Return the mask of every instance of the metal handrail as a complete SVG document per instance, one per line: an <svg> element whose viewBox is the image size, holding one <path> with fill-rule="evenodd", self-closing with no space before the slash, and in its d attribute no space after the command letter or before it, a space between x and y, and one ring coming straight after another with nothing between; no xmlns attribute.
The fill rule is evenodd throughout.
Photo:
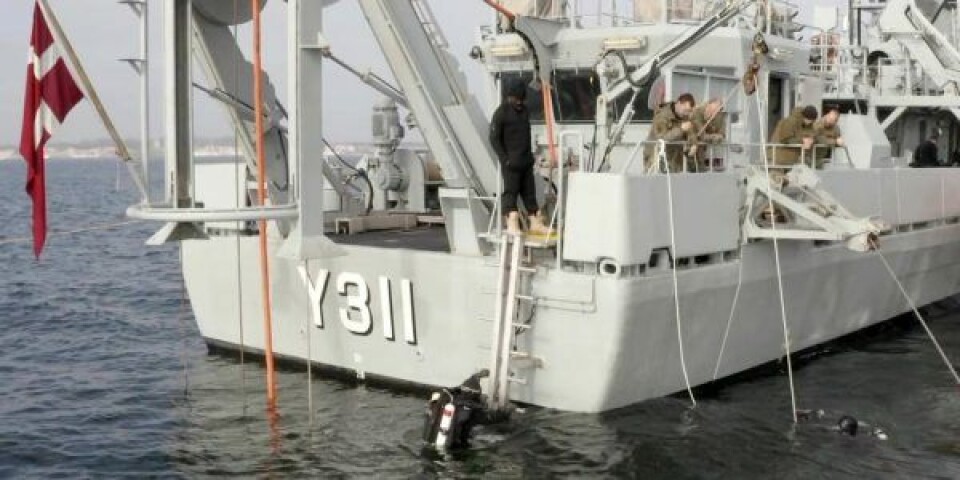
<svg viewBox="0 0 960 480"><path fill-rule="evenodd" d="M837 147L815 143L809 151L802 148L802 144L753 143L748 142L726 143L715 144L698 143L707 149L709 160L709 171L716 171L715 159L727 160L736 149L744 149L748 152L758 149L769 149L768 159L771 168L777 169L784 168L791 168L797 164L803 164L816 169L817 152L821 149L841 150L844 154L846 166L855 168L852 158L846 145ZM685 141L665 142L645 140L634 144L623 167L619 169L618 174L627 175L641 150L645 155L649 152L657 159L661 153L665 153L660 150L674 146L691 146L690 142ZM800 150L800 160L787 165L777 165L777 155L785 149ZM649 167L645 165L643 172L647 175L660 173L660 166L654 161ZM763 165L763 155L748 155L750 159L749 165ZM684 155L682 167L683 171L670 173L685 173L689 171L688 155ZM718 149L722 152L718 157L716 153ZM646 147L654 147L652 152Z"/></svg>
<svg viewBox="0 0 960 480"><path fill-rule="evenodd" d="M128 217L142 220L166 222L227 222L265 220L287 220L297 218L299 211L298 206L294 204L285 205L244 207L236 208L189 208L175 207L168 205L137 205L129 207L126 212Z"/></svg>
<svg viewBox="0 0 960 480"><path fill-rule="evenodd" d="M502 235L503 226L502 211L502 196L503 188L502 165L498 160L497 165L497 194L484 197L479 196L473 197L482 200L492 201L495 204L490 218L488 222L487 235L494 233L499 239ZM496 230L494 231L494 223L496 223Z"/></svg>
<svg viewBox="0 0 960 480"><path fill-rule="evenodd" d="M667 21L674 23L698 23L707 20L714 15L719 7L722 7L722 3L715 0L668 0L665 2L666 6Z"/></svg>
<svg viewBox="0 0 960 480"><path fill-rule="evenodd" d="M809 150L802 148L802 144L776 144L772 143L754 144L743 144L748 147L761 147L769 149L770 153L768 157L769 165L770 169L788 169L798 164L802 164L813 169L818 169L817 164L817 152L821 149L826 149L835 151L839 149L843 151L849 168L855 168L849 152L846 146L832 146L814 143ZM777 164L777 152L788 148L792 150L800 149L800 156L799 161L789 164L783 165ZM750 161L750 165L763 165L763 162Z"/></svg>
<svg viewBox="0 0 960 480"><path fill-rule="evenodd" d="M566 193L566 169L565 171L566 161L562 157L558 162L557 195L556 203L549 227L553 231L557 233L557 249L556 268L559 270L562 266L563 230L563 223L565 211ZM565 145L564 138L568 137L574 140L575 151L578 152L581 164L582 166L582 161L584 146L584 141L583 134L578 131L564 131L559 134L558 141L561 148Z"/></svg>

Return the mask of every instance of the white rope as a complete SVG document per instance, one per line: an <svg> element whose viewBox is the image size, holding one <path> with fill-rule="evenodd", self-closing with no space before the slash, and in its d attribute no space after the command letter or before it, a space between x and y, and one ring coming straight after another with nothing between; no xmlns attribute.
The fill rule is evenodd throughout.
<svg viewBox="0 0 960 480"><path fill-rule="evenodd" d="M99 225L69 230L57 231L47 233L47 237L64 236L82 233L107 230L133 224L140 223L142 220L130 220L126 221ZM33 242L33 236L26 236L24 237L16 237L0 239L0 245Z"/></svg>
<svg viewBox="0 0 960 480"><path fill-rule="evenodd" d="M189 394L189 360L187 354L188 344L187 346L188 337L186 329L186 322L188 295L184 276L180 274L181 286L181 300L178 315L178 322L181 340L180 345L180 354L183 371L184 387L184 395L186 398ZM179 250L179 255L180 265L183 265L183 246L181 242Z"/></svg>
<svg viewBox="0 0 960 480"><path fill-rule="evenodd" d="M235 236L236 256L237 280L236 284L237 290L237 303L240 349L239 353L240 357L239 369L241 386L241 395L243 399L243 407L246 411L246 395L245 380L246 376L245 365L245 348L243 304L242 266L241 255L241 237L239 233ZM239 165L234 166L234 193L235 205L238 209L247 205L240 205L240 173L241 169ZM234 37L237 38L238 33L239 15L238 0L233 0L234 24L232 28ZM234 161L239 164L240 154L240 142L238 130L234 128ZM239 62L233 62L234 69L233 73L235 85L239 83Z"/></svg>
<svg viewBox="0 0 960 480"><path fill-rule="evenodd" d="M674 210L672 190L672 177L667 159L665 150L666 145L663 139L658 141L658 147L660 151L660 159L664 165L666 171L667 181L668 204L670 233L671 237L672 276L674 292L674 301L678 343L682 370L686 387L693 406L696 407L697 403L691 386L685 361L685 356L681 325L681 318L679 298L677 266L677 252L674 219Z"/></svg>
<svg viewBox="0 0 960 480"><path fill-rule="evenodd" d="M766 136L762 103L760 97L761 93L759 85L755 93L761 139L761 153L764 160L765 173L767 177L766 187L769 212L773 234L773 242L781 316L784 341L784 349L788 371L789 386L791 398L791 413L794 424L798 423L796 397L791 358L790 339L785 308L784 292L778 239L776 235L776 211L773 204L769 161L765 146Z"/></svg>
<svg viewBox="0 0 960 480"><path fill-rule="evenodd" d="M738 277L737 284L724 334L713 375L713 380L717 379L719 370L730 330L735 313L742 285L743 267L744 260L742 243L739 250L739 258Z"/></svg>
<svg viewBox="0 0 960 480"><path fill-rule="evenodd" d="M712 377L714 381L717 379L719 370L725 350L739 298L742 285L743 267L744 260L742 243L739 248L738 257L739 257L738 276L737 284L731 307L717 359L714 372ZM730 100L735 92L739 91L741 87L740 82L736 82L733 88L728 92L723 101L721 109L725 109ZM704 132L709 124L720 113L719 112L708 120L703 128L698 133L698 137Z"/></svg>
<svg viewBox="0 0 960 480"><path fill-rule="evenodd" d="M960 387L960 377L946 354L911 298L896 275L883 253L876 249L876 252L911 308L915 316L924 329L947 367L952 375L956 384Z"/></svg>
<svg viewBox="0 0 960 480"><path fill-rule="evenodd" d="M307 363L307 374L308 378L307 387L308 413L308 422L312 427L314 419L314 414L312 388L312 344L311 339L312 335L311 318L311 314L312 308L310 295L308 293L307 298L305 321L306 325L305 332L306 336L307 356L306 354ZM309 267L309 260L304 258L304 271L306 276L308 288L313 284L310 274Z"/></svg>

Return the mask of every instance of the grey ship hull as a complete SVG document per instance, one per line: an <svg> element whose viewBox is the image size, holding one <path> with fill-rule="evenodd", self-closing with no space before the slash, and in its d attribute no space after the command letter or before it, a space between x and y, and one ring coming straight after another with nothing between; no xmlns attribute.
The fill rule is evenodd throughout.
<svg viewBox="0 0 960 480"><path fill-rule="evenodd" d="M427 385L452 385L489 363L497 269L495 257L341 244L341 255L308 263L311 281L316 285L328 284L311 298L297 262L273 256L271 260L274 315L274 348L277 355L355 371L359 377L372 375ZM599 412L684 390L674 308L672 271L667 261L608 275L590 271L540 269L531 286L537 305L530 330L518 336L518 347L541 359L541 366L517 366L513 373L524 381L510 387L513 400L571 411ZM758 241L677 270L685 360L693 386L712 380L739 279L743 279L718 377L728 376L782 357L784 344L772 241ZM922 305L960 292L960 204L948 190L959 177L954 170L863 172L824 172L825 183L843 182L844 187L831 189L851 208L885 210L884 218L898 228L882 238L882 249L915 302ZM851 252L840 243L822 245L808 241L780 241L786 314L793 351L799 351L889 319L910 309L876 253ZM210 342L259 350L264 346L256 237L240 237L233 236L183 242L183 269L201 334ZM704 198L698 203L706 216L738 207L739 197L725 203ZM578 185L573 180L570 201L578 199ZM730 175L716 175L712 181L729 183ZM280 238L272 239L271 249L277 251ZM897 188L889 188L894 174Z"/></svg>

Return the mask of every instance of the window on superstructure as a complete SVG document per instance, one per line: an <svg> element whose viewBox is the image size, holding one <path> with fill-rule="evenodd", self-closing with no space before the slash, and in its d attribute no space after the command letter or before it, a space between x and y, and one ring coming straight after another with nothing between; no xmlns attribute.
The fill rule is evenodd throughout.
<svg viewBox="0 0 960 480"><path fill-rule="evenodd" d="M594 123L596 112L596 100L601 91L596 73L590 70L559 70L554 73L555 102L557 106L556 113L559 121L566 123Z"/></svg>
<svg viewBox="0 0 960 480"><path fill-rule="evenodd" d="M724 102L724 112L738 114L741 109L740 103L741 99L738 93L741 88L740 80L733 68L721 67L677 66L672 71L672 88L674 96L684 93L689 93L693 95L698 105L702 104L712 99L718 99Z"/></svg>
<svg viewBox="0 0 960 480"><path fill-rule="evenodd" d="M598 81L595 73L589 70L562 70L554 72L553 81L553 99L554 113L558 122L565 123L592 123L595 117L596 99L600 91ZM535 84L532 72L506 72L501 74L501 92L505 92L508 85L518 80L528 84L526 103L532 123L542 123L544 119L542 94L539 88L531 87ZM501 101L505 98L505 94L501 93Z"/></svg>
<svg viewBox="0 0 960 480"><path fill-rule="evenodd" d="M647 85L642 87L634 103L634 114L631 123L647 123L653 120L655 111L661 106L663 99L651 97L651 86ZM628 92L615 100L612 106L612 110L615 121L619 119L629 103L632 93Z"/></svg>
<svg viewBox="0 0 960 480"><path fill-rule="evenodd" d="M553 76L553 91L554 113L559 123L576 124L592 124L595 120L597 98L601 92L599 81L595 72L588 69L578 70L556 70ZM534 89L533 74L529 72L505 72L500 75L501 92L506 92L506 87L518 79L528 84L526 104L530 115L531 122L541 124L544 120L542 94L539 88ZM655 105L651 105L650 86L641 89L634 106L635 111L632 122L637 123L649 122L653 119ZM616 100L610 108L615 119L621 115L626 107L632 94L627 93ZM506 97L501 93L501 102Z"/></svg>

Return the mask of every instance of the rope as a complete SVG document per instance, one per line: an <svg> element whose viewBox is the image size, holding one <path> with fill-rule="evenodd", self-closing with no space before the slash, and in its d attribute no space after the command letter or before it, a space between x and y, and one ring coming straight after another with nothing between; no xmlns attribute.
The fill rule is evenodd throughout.
<svg viewBox="0 0 960 480"><path fill-rule="evenodd" d="M178 322L181 339L180 346L181 344L180 354L183 371L184 387L184 397L189 396L189 361L187 357L187 338L186 325L187 305L188 295L184 276L180 274L181 284L181 300L178 315ZM183 247L181 243L179 252L180 265L183 265Z"/></svg>
<svg viewBox="0 0 960 480"><path fill-rule="evenodd" d="M544 107L544 115L546 126L548 141L548 151L550 158L551 169L559 167L560 159L557 152L556 138L554 132L555 116L553 108L553 96L551 83L541 82L541 88Z"/></svg>
<svg viewBox="0 0 960 480"><path fill-rule="evenodd" d="M368 188L367 204L366 207L365 215L369 215L373 208L373 206L375 191L373 186L366 171L355 167L344 160L341 156L325 137L322 137L321 140L341 165L350 170L353 171L357 178L361 178L366 184ZM349 182L345 180L343 185L347 185Z"/></svg>
<svg viewBox="0 0 960 480"><path fill-rule="evenodd" d="M250 5L253 17L253 96L255 111L256 148L258 172L257 185L259 205L263 207L267 203L266 181L266 159L264 142L263 93L262 44L262 26L259 0L251 0ZM274 411L276 407L276 384L273 349L272 312L271 300L267 232L268 225L265 219L260 219L258 228L262 302L264 318L264 351L266 366L267 400L268 410Z"/></svg>
<svg viewBox="0 0 960 480"><path fill-rule="evenodd" d="M141 220L126 220L128 221L97 225L91 227L87 227L69 230L50 232L47 233L48 238L56 236L64 236L88 232L108 230L141 222ZM0 238L0 245L33 242L32 236L26 237L22 237Z"/></svg>
<svg viewBox="0 0 960 480"><path fill-rule="evenodd" d="M312 388L312 344L311 339L312 335L311 318L311 314L312 308L310 296L307 294L306 311L306 327L305 331L306 335L307 351L306 360L307 358L307 373L308 377L307 388L308 412L308 421L311 426L313 425L314 415ZM310 274L309 267L309 260L304 258L304 270L306 275L308 288L313 284Z"/></svg>
<svg viewBox="0 0 960 480"><path fill-rule="evenodd" d="M743 247L741 244L739 254L739 258L738 277L737 284L734 295L731 308L722 341L715 368L713 375L713 381L717 379L719 370L731 328L739 297L742 285L743 267L744 260L743 251Z"/></svg>
<svg viewBox="0 0 960 480"><path fill-rule="evenodd" d="M243 398L244 410L246 409L245 366L245 351L243 301L242 274L241 249L241 235L235 235L237 280L236 282L237 294L238 325L240 346L239 356L239 370L241 390L241 397ZM234 159L237 163L234 172L235 205L238 209L247 205L240 205L240 148L239 130L234 128ZM233 0L234 15L233 28L234 39L238 38L239 10L238 0ZM234 85L239 84L239 62L234 61ZM243 166L244 177L246 181L246 167ZM244 191L244 197L248 196Z"/></svg>
<svg viewBox="0 0 960 480"><path fill-rule="evenodd" d="M685 360L684 348L681 325L681 318L679 298L677 266L677 255L676 240L674 220L674 210L672 188L672 176L669 164L666 157L666 142L662 139L658 141L660 154L660 158L666 171L668 200L669 220L672 253L671 257L672 261L672 278L674 290L674 301L677 332L681 366L687 391L694 408L697 404L691 385Z"/></svg>
<svg viewBox="0 0 960 480"><path fill-rule="evenodd" d="M883 253L878 250L876 250L879 257L911 308L915 316L925 331L945 364L954 378L956 385L960 386L960 377L939 343L932 331L898 278Z"/></svg>
<svg viewBox="0 0 960 480"><path fill-rule="evenodd" d="M744 256L743 255L743 245L741 244L739 250L738 280L730 311L724 333L713 376L714 381L717 379L719 370L725 350L739 298L742 285ZM733 93L740 90L741 86L740 82L736 82L724 98L720 109L706 121L704 127L698 132L697 137L701 136L706 129L710 124L726 107L733 96Z"/></svg>
<svg viewBox="0 0 960 480"><path fill-rule="evenodd" d="M712 116L705 120L704 125L697 133L696 135L698 139L718 116L725 110L727 105L732 98L734 93L741 89L739 82L735 82L733 86L724 97L721 103L721 108L716 111ZM707 99L708 104L712 99Z"/></svg>
<svg viewBox="0 0 960 480"><path fill-rule="evenodd" d="M772 199L769 159L766 152L765 143L766 136L763 111L759 88L756 93L756 102L761 138L761 151L764 161L765 173L767 177L766 185L768 205L771 221L771 226L774 234L773 241L777 279L784 343L784 348L788 370L789 387L791 398L791 411L794 424L798 423L796 396L790 350L790 340L786 314L783 283L778 239L776 235L776 213Z"/></svg>

